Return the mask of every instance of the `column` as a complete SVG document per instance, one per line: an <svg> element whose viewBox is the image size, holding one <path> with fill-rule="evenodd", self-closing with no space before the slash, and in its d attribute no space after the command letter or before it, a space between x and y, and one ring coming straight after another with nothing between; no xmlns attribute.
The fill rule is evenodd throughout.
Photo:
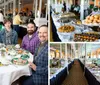
<svg viewBox="0 0 100 85"><path fill-rule="evenodd" d="M67 48L67 43L65 43L65 66L67 66L67 72L69 75L68 66L68 59L67 56L68 55L67 51L68 53Z"/></svg>
<svg viewBox="0 0 100 85"><path fill-rule="evenodd" d="M81 0L80 11L80 19L83 20L84 18L84 7L85 3L84 5L85 0Z"/></svg>
<svg viewBox="0 0 100 85"><path fill-rule="evenodd" d="M7 15L7 5L5 5L5 12Z"/></svg>
<svg viewBox="0 0 100 85"><path fill-rule="evenodd" d="M33 10L35 14L35 7L36 5L35 4L37 0L33 0Z"/></svg>
<svg viewBox="0 0 100 85"><path fill-rule="evenodd" d="M47 0L46 9L46 18L47 20L48 10L49 10L48 7L48 0Z"/></svg>
<svg viewBox="0 0 100 85"><path fill-rule="evenodd" d="M71 59L72 57L72 44L71 46Z"/></svg>
<svg viewBox="0 0 100 85"><path fill-rule="evenodd" d="M5 2L5 0L4 0L4 17L5 15L6 10L5 9L6 9L5 5L6 7Z"/></svg>
<svg viewBox="0 0 100 85"><path fill-rule="evenodd" d="M81 47L81 60L83 64L83 62L82 59L83 61L82 56L82 48L83 44Z"/></svg>
<svg viewBox="0 0 100 85"><path fill-rule="evenodd" d="M10 12L10 2L9 4L9 14Z"/></svg>
<svg viewBox="0 0 100 85"><path fill-rule="evenodd" d="M56 59L56 51L54 51L54 56Z"/></svg>
<svg viewBox="0 0 100 85"><path fill-rule="evenodd" d="M91 46L91 55L90 55L92 59L92 44Z"/></svg>
<svg viewBox="0 0 100 85"><path fill-rule="evenodd" d="M80 58L79 46L78 44L78 58Z"/></svg>
<svg viewBox="0 0 100 85"><path fill-rule="evenodd" d="M10 7L9 11L11 14L11 1L9 4L9 9Z"/></svg>
<svg viewBox="0 0 100 85"><path fill-rule="evenodd" d="M86 48L87 50L86 46L87 47L85 42L85 55L84 66L84 75L85 73L85 66L86 62L87 52Z"/></svg>
<svg viewBox="0 0 100 85"><path fill-rule="evenodd" d="M40 0L39 7L39 15L40 13L39 18L41 17L41 12L42 4L42 0Z"/></svg>
<svg viewBox="0 0 100 85"><path fill-rule="evenodd" d="M60 42L60 56L62 59L62 47Z"/></svg>
<svg viewBox="0 0 100 85"><path fill-rule="evenodd" d="M20 3L21 5L20 1L21 0L18 0L18 14L20 11Z"/></svg>
<svg viewBox="0 0 100 85"><path fill-rule="evenodd" d="M65 0L62 0L62 5L64 1Z"/></svg>
<svg viewBox="0 0 100 85"><path fill-rule="evenodd" d="M9 8L9 4L7 4L7 13L8 15Z"/></svg>
<svg viewBox="0 0 100 85"><path fill-rule="evenodd" d="M65 43L65 60L67 60L67 43Z"/></svg>
<svg viewBox="0 0 100 85"><path fill-rule="evenodd" d="M70 45L70 57L72 61L71 50L71 43Z"/></svg>
<svg viewBox="0 0 100 85"><path fill-rule="evenodd" d="M67 59L67 43L65 43L65 66L69 65L68 64Z"/></svg>
<svg viewBox="0 0 100 85"><path fill-rule="evenodd" d="M98 0L94 0L94 6L96 6L96 1Z"/></svg>
<svg viewBox="0 0 100 85"><path fill-rule="evenodd" d="M13 16L15 16L16 6L16 0L13 0Z"/></svg>
<svg viewBox="0 0 100 85"><path fill-rule="evenodd" d="M66 3L66 10L68 13L69 8L68 10L69 4L69 0L67 0Z"/></svg>
<svg viewBox="0 0 100 85"><path fill-rule="evenodd" d="M35 18L37 18L37 12L38 0L36 0L35 5Z"/></svg>
<svg viewBox="0 0 100 85"><path fill-rule="evenodd" d="M55 0L55 12L56 10L57 4L57 0Z"/></svg>

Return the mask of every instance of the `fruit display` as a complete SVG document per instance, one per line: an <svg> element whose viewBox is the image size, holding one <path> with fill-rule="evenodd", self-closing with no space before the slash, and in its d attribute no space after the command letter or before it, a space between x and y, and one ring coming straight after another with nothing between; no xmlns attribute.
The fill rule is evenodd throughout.
<svg viewBox="0 0 100 85"><path fill-rule="evenodd" d="M90 25L95 24L100 24L100 14L96 14L96 15L87 16L83 23L86 24L92 24Z"/></svg>
<svg viewBox="0 0 100 85"><path fill-rule="evenodd" d="M85 41L90 42L95 41L99 39L100 39L100 34L90 33L84 33L82 34L75 34L74 37L74 41L78 42L76 41L84 42Z"/></svg>
<svg viewBox="0 0 100 85"><path fill-rule="evenodd" d="M69 32L73 32L75 30L74 26L66 25L64 26L60 26L62 27L58 28L58 32L64 33L67 32L68 33Z"/></svg>

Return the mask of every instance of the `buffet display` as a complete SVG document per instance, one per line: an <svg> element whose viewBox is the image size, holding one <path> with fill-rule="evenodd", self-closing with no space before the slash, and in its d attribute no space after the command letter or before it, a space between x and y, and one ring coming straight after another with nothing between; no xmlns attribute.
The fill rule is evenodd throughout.
<svg viewBox="0 0 100 85"><path fill-rule="evenodd" d="M84 41L82 42L86 41L88 42L97 41L99 38L100 40L100 34L92 33L84 33L80 34L75 34L74 37L74 41L79 42L77 41L81 42Z"/></svg>
<svg viewBox="0 0 100 85"><path fill-rule="evenodd" d="M63 32L61 33L65 32L63 33L67 32L65 33L73 32L75 30L74 26L66 25L64 26L60 26L62 27L58 28L58 32Z"/></svg>
<svg viewBox="0 0 100 85"><path fill-rule="evenodd" d="M65 62L65 60L63 59L57 59L53 58L55 59L50 59L50 74L51 76L57 73L57 71L61 70L64 66Z"/></svg>
<svg viewBox="0 0 100 85"><path fill-rule="evenodd" d="M70 12L67 13L67 12L64 13L59 16L60 19L58 20L64 23L71 22L69 21L73 20L77 19L77 17L74 13Z"/></svg>
<svg viewBox="0 0 100 85"><path fill-rule="evenodd" d="M87 59L86 62L86 66L90 72L94 75L98 82L99 81L100 83L100 59L98 58L92 59L94 58L90 59Z"/></svg>
<svg viewBox="0 0 100 85"><path fill-rule="evenodd" d="M60 12L58 16L59 17L54 17L55 15L52 16L53 18L54 23L56 27L57 33L60 40L64 42L68 41L75 42L73 41L79 42L77 41L82 42L95 42L93 41L98 42L100 41L99 32L100 34L100 14L92 14L86 17L86 19L82 21L77 18L75 14L70 12L66 12L62 14ZM94 33L98 32L97 33L97 34Z"/></svg>
<svg viewBox="0 0 100 85"><path fill-rule="evenodd" d="M74 13L70 12L66 13L68 12L63 13L60 17L60 18L64 18L75 17L76 15Z"/></svg>
<svg viewBox="0 0 100 85"><path fill-rule="evenodd" d="M94 26L97 25L97 26L100 25L100 14L94 14L96 15L91 15L86 17L86 18L83 22L83 24L92 26L93 24Z"/></svg>

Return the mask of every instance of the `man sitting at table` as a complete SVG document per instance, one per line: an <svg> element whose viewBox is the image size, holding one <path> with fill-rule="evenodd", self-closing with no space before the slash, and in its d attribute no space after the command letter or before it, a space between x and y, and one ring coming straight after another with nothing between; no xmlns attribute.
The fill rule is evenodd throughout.
<svg viewBox="0 0 100 85"><path fill-rule="evenodd" d="M37 49L35 51L33 64L32 62L29 62L29 64L32 69L32 75L28 77L25 78L22 84L23 85L48 85L48 29L46 25L41 25L43 26L39 27L39 31L38 34L40 41L40 43Z"/></svg>
<svg viewBox="0 0 100 85"><path fill-rule="evenodd" d="M3 28L0 32L0 43L3 43L7 45L13 44L17 44L18 42L18 37L17 32L12 29L11 26L11 21L7 19L5 19L4 24L4 30Z"/></svg>
<svg viewBox="0 0 100 85"><path fill-rule="evenodd" d="M33 54L34 54L34 51L37 46L38 46L40 41L39 40L37 32L35 23L33 22L29 22L27 26L27 33L24 37L22 41L22 48L26 50L27 50Z"/></svg>

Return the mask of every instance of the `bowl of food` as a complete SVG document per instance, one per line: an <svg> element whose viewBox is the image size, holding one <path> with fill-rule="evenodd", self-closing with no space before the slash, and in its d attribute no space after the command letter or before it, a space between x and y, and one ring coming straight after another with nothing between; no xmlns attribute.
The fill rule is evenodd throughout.
<svg viewBox="0 0 100 85"><path fill-rule="evenodd" d="M75 30L74 26L68 25L63 25L65 26L60 26L62 27L58 28L58 32L62 33L66 33L64 34L69 33L70 33L74 31Z"/></svg>
<svg viewBox="0 0 100 85"><path fill-rule="evenodd" d="M29 59L30 57L26 54L20 56L22 57L20 58L25 59Z"/></svg>
<svg viewBox="0 0 100 85"><path fill-rule="evenodd" d="M20 47L20 45L18 44L14 46L16 47L15 48L19 49Z"/></svg>
<svg viewBox="0 0 100 85"><path fill-rule="evenodd" d="M18 52L18 54L22 54L24 51L21 49L19 49Z"/></svg>

